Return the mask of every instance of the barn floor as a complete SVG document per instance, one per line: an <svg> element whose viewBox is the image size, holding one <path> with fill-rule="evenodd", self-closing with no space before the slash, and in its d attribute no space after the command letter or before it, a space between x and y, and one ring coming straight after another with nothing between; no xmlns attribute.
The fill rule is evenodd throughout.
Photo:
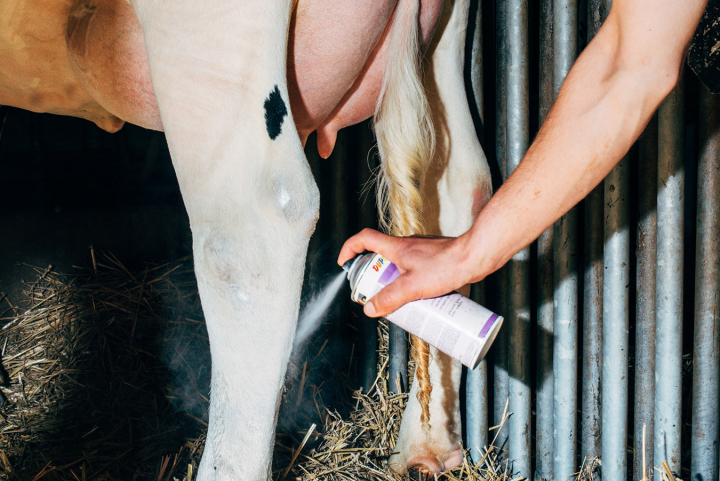
<svg viewBox="0 0 720 481"><path fill-rule="evenodd" d="M18 305L5 302L0 309L2 357L0 392L0 479L30 480L124 480L193 481L202 454L207 424L210 353L190 258L132 272L114 256L90 251L91 267L67 275L42 267L33 268L35 278L25 284L24 301ZM352 359L339 357L337 351L342 342L328 325L293 357L287 377L279 418L274 461L274 479L400 481L383 466L394 445L407 396L387 393L387 328L379 324L381 374L369 396L352 390ZM476 466L468 457L462 467L436 478L440 480L471 480L506 481L513 477L492 449ZM412 473L412 479L426 479L422 473Z"/></svg>

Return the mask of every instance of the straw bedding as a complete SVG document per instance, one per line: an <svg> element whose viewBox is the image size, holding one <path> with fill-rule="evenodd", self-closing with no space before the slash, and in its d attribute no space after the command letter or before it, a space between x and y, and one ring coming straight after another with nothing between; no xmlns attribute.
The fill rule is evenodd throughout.
<svg viewBox="0 0 720 481"><path fill-rule="evenodd" d="M4 298L0 310L2 364L0 383L0 479L27 481L78 481L123 480L190 481L195 478L205 439L209 385L209 348L190 258L168 265L145 268L132 272L112 256L98 256L92 251L92 267L70 275L57 273L50 268L37 268L37 279L26 285L27 299L19 306ZM381 342L378 377L370 393L346 391L347 401L326 405L323 384L312 383L309 375L329 349L326 343L309 345L301 367L291 363L281 411L306 402L313 407L304 413L293 412L292 430L280 422L276 445L274 478L293 480L402 480L384 466L394 446L407 396L389 394L387 375L387 326L378 324ZM460 468L428 479L451 480L513 480L512 468L492 445L481 454L473 452L474 464L468 456ZM586 462L578 479L590 481L599 461ZM422 473L413 473L414 478L427 477Z"/></svg>

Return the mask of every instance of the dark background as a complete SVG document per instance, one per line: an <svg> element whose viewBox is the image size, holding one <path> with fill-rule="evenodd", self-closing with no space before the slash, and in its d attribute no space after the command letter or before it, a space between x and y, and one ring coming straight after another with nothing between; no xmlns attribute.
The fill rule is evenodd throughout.
<svg viewBox="0 0 720 481"><path fill-rule="evenodd" d="M35 274L26 264L42 267L52 265L59 272L71 272L74 265L86 266L91 264L90 245L96 250L110 252L133 267L144 262L165 262L189 254L192 248L189 226L163 134L128 125L116 134L108 134L86 120L37 114L3 106L0 110L0 181L3 185L0 200L0 293L5 293L12 303L20 299L23 280L31 280Z"/></svg>

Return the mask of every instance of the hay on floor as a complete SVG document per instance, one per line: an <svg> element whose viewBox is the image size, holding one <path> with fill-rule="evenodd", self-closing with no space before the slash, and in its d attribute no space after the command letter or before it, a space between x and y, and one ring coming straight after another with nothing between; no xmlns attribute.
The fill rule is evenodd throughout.
<svg viewBox="0 0 720 481"><path fill-rule="evenodd" d="M172 267L161 266L132 273L113 257L93 257L93 268L80 270L74 275L62 275L49 268L37 269L38 279L26 286L27 302L22 305L13 305L5 298L0 335L3 376L2 391L5 402L0 410L0 475L15 480L114 480L151 479L160 481L182 478L189 465L196 467L202 451L203 438L200 431L208 422L196 413L207 412L206 407L185 413L182 405L173 402L180 390L193 391L198 404L207 406L207 372L201 367L182 379L174 379L166 364L184 356L190 363L207 342L190 261L186 260Z"/></svg>
<svg viewBox="0 0 720 481"><path fill-rule="evenodd" d="M209 347L190 258L177 263L131 271L114 257L92 254L92 267L67 276L46 268L37 268L37 280L27 285L27 301L20 306L0 297L0 346L2 350L2 381L0 385L0 478L21 481L89 481L114 480L193 481L206 439L209 380ZM302 398L311 399L313 420L299 417L291 430L278 433L273 478L281 480L345 480L395 481L403 479L385 466L396 441L407 396L389 394L387 374L387 324L379 323L379 375L370 393L353 392L351 407L342 415L338 406L322 404L323 384L312 386L308 380L320 359L328 352L327 341L314 348L307 362L291 368L284 395L286 405L299 404ZM502 481L514 479L511 466L492 445L486 448L475 465L467 455L461 467L429 478L441 480ZM583 481L592 481L597 462L591 460L577 476Z"/></svg>

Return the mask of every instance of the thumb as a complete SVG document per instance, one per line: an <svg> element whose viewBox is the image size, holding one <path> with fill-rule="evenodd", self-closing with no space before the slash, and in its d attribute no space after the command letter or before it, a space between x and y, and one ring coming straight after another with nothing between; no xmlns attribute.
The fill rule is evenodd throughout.
<svg viewBox="0 0 720 481"><path fill-rule="evenodd" d="M392 313L407 303L415 300L421 298L421 293L415 288L410 275L404 274L399 277L393 282L385 287L366 303L364 309L365 314L369 317L382 317Z"/></svg>

